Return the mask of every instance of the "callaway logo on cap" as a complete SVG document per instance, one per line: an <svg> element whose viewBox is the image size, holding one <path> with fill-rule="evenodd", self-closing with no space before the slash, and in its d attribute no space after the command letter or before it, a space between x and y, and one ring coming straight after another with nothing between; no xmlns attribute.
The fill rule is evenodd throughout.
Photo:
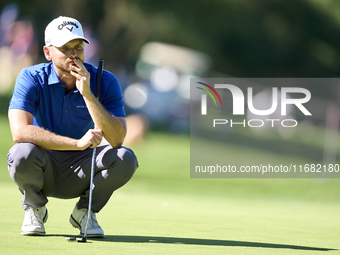
<svg viewBox="0 0 340 255"><path fill-rule="evenodd" d="M60 47L67 43L68 42L74 39L83 39L86 43L90 43L84 36L82 28L80 22L75 19L67 17L61 16L51 21L47 26L45 30L45 45L48 46L52 45L56 47Z"/></svg>

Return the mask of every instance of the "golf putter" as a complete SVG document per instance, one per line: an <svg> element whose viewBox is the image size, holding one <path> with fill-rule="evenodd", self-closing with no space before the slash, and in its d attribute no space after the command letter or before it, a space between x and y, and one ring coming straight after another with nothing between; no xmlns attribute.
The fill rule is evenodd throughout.
<svg viewBox="0 0 340 255"><path fill-rule="evenodd" d="M90 189L89 197L88 214L85 230L83 236L79 238L71 237L66 237L66 240L70 241L85 242L87 241L87 232L89 221L91 214L92 201L93 185L94 172L96 153L96 147L93 148L92 157L91 168ZM97 100L100 100L101 88L102 81L103 63L104 63L103 59L99 59L98 66L97 77L96 92L96 96Z"/></svg>

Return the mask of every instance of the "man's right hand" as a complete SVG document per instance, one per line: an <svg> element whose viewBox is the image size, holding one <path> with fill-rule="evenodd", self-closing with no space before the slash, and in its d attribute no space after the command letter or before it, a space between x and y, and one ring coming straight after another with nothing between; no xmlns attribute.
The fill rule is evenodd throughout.
<svg viewBox="0 0 340 255"><path fill-rule="evenodd" d="M87 132L82 138L77 141L77 146L79 149L80 150L84 150L89 147L91 148L95 148L96 147L101 143L103 136L102 131L99 129L91 129L87 131Z"/></svg>

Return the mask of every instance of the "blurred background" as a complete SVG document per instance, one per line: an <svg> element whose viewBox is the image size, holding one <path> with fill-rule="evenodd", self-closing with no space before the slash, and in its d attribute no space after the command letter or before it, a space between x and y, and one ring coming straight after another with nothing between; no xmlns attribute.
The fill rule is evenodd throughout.
<svg viewBox="0 0 340 255"><path fill-rule="evenodd" d="M47 61L43 55L44 29L51 20L60 16L70 16L79 20L91 44L86 46L85 61L97 65L99 57L105 60L104 68L115 74L121 83L128 122L128 134L124 145L131 147L137 155L140 167L130 182L115 194L101 216L107 214L107 224L114 218L110 234L140 236L172 236L207 239L235 240L256 242L249 246L258 247L258 243L291 244L332 248L339 247L339 178L190 178L190 78L216 78L221 77L266 78L306 77L313 78L339 78L340 72L340 0L174 0L170 1L144 0L20 0L14 1L0 0L0 126L1 146L0 189L2 196L3 237L8 237L8 247L14 247L13 240L17 240L23 213L20 209L20 195L7 172L6 153L13 144L8 123L7 110L17 75L23 67ZM328 86L316 83L307 88L319 104L312 106L313 118L302 123L296 133L283 132L279 129L254 132L247 130L227 134L225 129L218 138L224 137L222 157L228 159L232 164L243 163L247 154L258 163L263 159L277 165L306 160L310 163L339 163L339 109L340 87L335 84ZM218 146L204 129L200 134L200 146L207 151ZM57 215L65 211L65 223L69 215L64 201L53 201L48 208ZM272 97L267 93L269 87L261 87L255 99L261 103ZM66 233L60 221L54 220L56 228L52 228L54 215L50 221L49 233ZM43 242L37 243L24 239L40 248ZM176 253L164 251L144 254ZM46 250L50 251L50 242L46 242ZM187 254L199 254L194 250L190 250ZM182 245L182 249L196 248ZM243 254L250 254L246 246ZM258 254L269 254L262 249ZM211 253L197 245L206 254ZM277 146L275 150L271 149L274 142ZM137 240L138 253L142 254ZM226 94L225 101L230 100Z"/></svg>
<svg viewBox="0 0 340 255"><path fill-rule="evenodd" d="M187 182L189 174L189 116L190 78L209 77L338 77L340 73L340 2L335 0L299 0L293 1L277 0L273 1L261 0L256 1L244 0L188 0L184 1L126 0L64 0L48 2L41 0L23 1L25 0L11 1L2 0L0 4L0 112L4 126L8 133L7 109L17 74L24 67L46 61L43 55L44 29L51 20L61 15L74 17L82 23L86 37L90 40L91 44L86 47L86 61L97 66L98 58L105 58L105 68L117 76L122 88L129 125L129 129L125 144L129 146L139 146L152 137L160 142L154 144L155 148L165 147L163 137L179 136L185 149L181 153L172 155L177 160L181 160L181 172L176 173L183 177L183 182ZM328 110L328 103L322 104L323 113L338 116L338 101L340 90L335 86L324 87L317 84L309 88L313 96L317 96L321 102L333 102ZM316 115L313 123L305 123L312 133L316 133L315 126L322 122L324 126L326 122L326 114ZM332 141L331 146L332 160L336 159L338 145L330 135L327 141ZM314 155L324 155L324 133L318 136L320 149ZM159 167L146 160L144 164L140 164L141 168L150 166L150 175L154 174ZM328 125L337 132L339 125L339 118ZM297 142L295 138L288 134L283 134L293 142ZM161 164L166 166L172 159L166 158ZM309 142L318 137L306 135ZM144 178L142 172L139 178Z"/></svg>
<svg viewBox="0 0 340 255"><path fill-rule="evenodd" d="M340 48L340 21L337 14L340 10L340 2L332 0L301 0L290 2L281 0L269 1L265 0L253 1L242 0L206 1L172 1L164 2L149 0L140 1L80 0L67 1L63 0L49 3L47 8L45 1L4 1L0 3L1 14L0 19L0 92L4 97L12 90L16 76L21 69L29 65L46 61L42 53L44 41L44 29L51 20L61 15L71 16L81 21L86 35L92 43L86 48L86 61L96 65L99 57L105 58L105 68L113 72L119 79L124 93L127 113L146 117L132 120L144 123L145 128L180 133L188 133L188 119L189 81L190 77L337 77L340 72L339 56ZM321 85L310 89L313 94L322 97L335 98L340 92L324 89ZM5 104L2 110L6 112Z"/></svg>

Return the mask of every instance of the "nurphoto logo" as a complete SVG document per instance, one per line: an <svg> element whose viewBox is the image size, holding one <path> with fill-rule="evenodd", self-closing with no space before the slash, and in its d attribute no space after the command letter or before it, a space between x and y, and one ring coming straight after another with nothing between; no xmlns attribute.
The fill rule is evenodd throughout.
<svg viewBox="0 0 340 255"><path fill-rule="evenodd" d="M287 116L287 107L291 105L296 107L306 116L310 116L312 115L308 109L303 105L311 100L311 94L308 89L299 87L271 87L271 106L267 109L257 109L254 105L253 87L247 87L247 110L254 115L259 116L268 116L277 111L280 101L281 116ZM214 84L214 87L202 82L195 82L202 85L203 85L211 90L219 100L221 106L223 106L221 98L216 89L221 89L225 90L229 93L231 93L233 103L232 108L232 113L234 116L241 115L245 115L245 96L242 90L238 86L230 84ZM213 119L213 128L217 125L224 125L230 123L232 126L241 124L244 128L247 124L251 127L262 127L266 122L271 123L271 127L274 127L274 123L280 122L283 127L294 127L298 124L298 120L292 119L249 119L246 122L245 118L242 122L236 122L231 119ZM210 91L204 88L198 87L197 88L202 90L207 93L201 95L201 115L207 115L207 94L210 96L216 107L217 105L216 100ZM301 96L298 98L292 98L293 94Z"/></svg>
<svg viewBox="0 0 340 255"><path fill-rule="evenodd" d="M340 178L340 152L339 148L340 132L340 98L339 87L340 79L336 78L245 78L224 77L220 78L190 78L190 177L195 178Z"/></svg>

